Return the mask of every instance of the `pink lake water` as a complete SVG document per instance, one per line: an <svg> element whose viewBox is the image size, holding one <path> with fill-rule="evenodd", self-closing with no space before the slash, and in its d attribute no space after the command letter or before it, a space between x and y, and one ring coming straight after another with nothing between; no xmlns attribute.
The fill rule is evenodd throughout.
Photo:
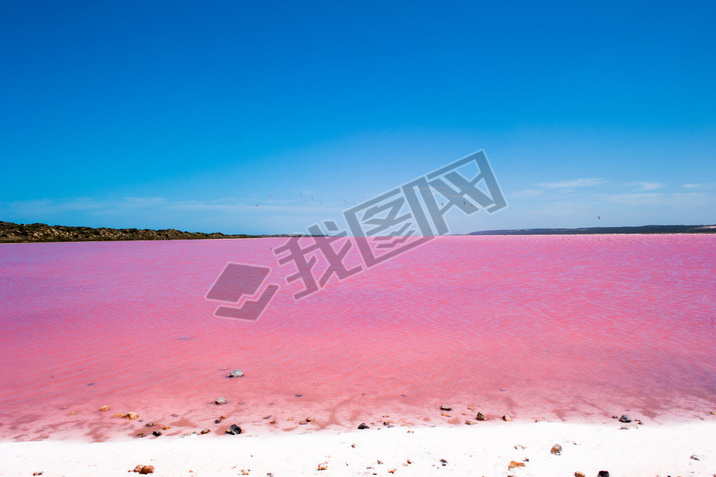
<svg viewBox="0 0 716 477"><path fill-rule="evenodd" d="M169 428L168 435L209 428L220 433L233 422L250 432L293 430L304 433L317 428L353 428L362 421L381 428L384 421L415 425L461 425L479 410L495 420L507 412L515 420L550 419L604 421L617 414L658 421L697 419L716 407L716 235L599 235L595 236L442 237L344 281L331 281L324 290L294 304L290 294L301 287L285 284L257 323L214 318L216 304L203 298L228 261L275 265L273 250L286 239L22 244L0 244L0 438L22 440L75 437L97 440L135 435L149 421ZM111 416L132 411L141 415L134 422ZM228 380L226 374L238 367L246 376ZM304 427L297 423L309 415L317 420ZM441 415L440 404L452 405L453 411ZM217 407L212 401L223 396L229 403ZM213 422L220 414L228 417L220 425Z"/></svg>

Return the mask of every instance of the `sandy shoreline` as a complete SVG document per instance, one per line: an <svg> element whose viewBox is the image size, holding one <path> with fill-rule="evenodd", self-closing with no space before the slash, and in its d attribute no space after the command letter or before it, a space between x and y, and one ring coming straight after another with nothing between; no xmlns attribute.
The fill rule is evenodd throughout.
<svg viewBox="0 0 716 477"><path fill-rule="evenodd" d="M594 424L555 422L488 422L462 427L399 427L341 432L326 430L302 434L251 435L250 431L237 436L212 434L154 439L119 440L95 443L63 441L0 442L0 476L26 476L41 471L43 476L126 475L138 465L153 465L157 476L191 476L236 475L273 476L318 475L322 476L381 475L422 476L426 475L545 476L574 476L576 471L594 477L602 470L609 471L610 476L712 476L716 474L716 422L708 420L677 424L630 425L625 430L620 423ZM562 447L561 455L552 455L551 450L556 443ZM511 462L525 464L508 470Z"/></svg>

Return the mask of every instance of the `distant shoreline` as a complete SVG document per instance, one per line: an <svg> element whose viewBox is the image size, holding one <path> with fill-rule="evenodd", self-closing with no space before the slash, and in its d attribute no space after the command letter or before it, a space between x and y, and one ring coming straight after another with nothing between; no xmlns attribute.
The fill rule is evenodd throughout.
<svg viewBox="0 0 716 477"><path fill-rule="evenodd" d="M590 234L594 235L601 234L703 234L716 233L716 225L647 225L645 226L600 227L566 228L548 228L493 230L473 232L466 235L579 235Z"/></svg>
<svg viewBox="0 0 716 477"><path fill-rule="evenodd" d="M82 242L87 241L116 241L229 239L277 237L299 237L305 235L297 234L285 234L263 235L190 232L173 229L146 229L126 228L120 229L103 227L99 228L76 226L49 225L40 223L28 224L19 224L0 221L0 243ZM645 226L566 228L547 228L492 230L473 232L465 235L571 235L624 234L705 234L716 233L716 225L647 225Z"/></svg>
<svg viewBox="0 0 716 477"><path fill-rule="evenodd" d="M190 232L173 229L162 229L158 230L129 228L120 229L103 227L99 228L76 226L49 225L40 223L28 224L19 224L0 221L0 243L30 243L55 242L112 241L161 240L189 240L212 239L234 239L272 237L288 237L293 235L261 235Z"/></svg>

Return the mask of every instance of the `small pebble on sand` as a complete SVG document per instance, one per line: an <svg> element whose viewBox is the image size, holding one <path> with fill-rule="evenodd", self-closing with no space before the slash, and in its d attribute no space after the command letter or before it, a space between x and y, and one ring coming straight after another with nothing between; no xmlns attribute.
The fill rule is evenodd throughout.
<svg viewBox="0 0 716 477"><path fill-rule="evenodd" d="M141 474L150 474L154 473L154 466L150 465L137 465L133 471L134 472Z"/></svg>

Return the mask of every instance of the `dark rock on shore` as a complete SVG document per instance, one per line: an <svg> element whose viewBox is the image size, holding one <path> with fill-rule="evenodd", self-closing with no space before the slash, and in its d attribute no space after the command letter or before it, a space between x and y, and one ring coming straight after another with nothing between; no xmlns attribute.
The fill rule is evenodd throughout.
<svg viewBox="0 0 716 477"><path fill-rule="evenodd" d="M227 434L236 435L242 434L241 433L242 431L241 427L235 424L232 424L226 431Z"/></svg>
<svg viewBox="0 0 716 477"><path fill-rule="evenodd" d="M362 430L365 429L369 429L369 426L367 424L363 423L361 423L358 427L358 429Z"/></svg>
<svg viewBox="0 0 716 477"><path fill-rule="evenodd" d="M610 477L610 473L607 471L602 470L601 472L600 470L597 477Z"/></svg>
<svg viewBox="0 0 716 477"><path fill-rule="evenodd" d="M440 408L441 411L452 411L452 407L450 406L445 405L441 405Z"/></svg>
<svg viewBox="0 0 716 477"><path fill-rule="evenodd" d="M479 421L486 421L487 419L487 418L482 412L478 412L476 418Z"/></svg>
<svg viewBox="0 0 716 477"><path fill-rule="evenodd" d="M633 421L626 415L622 415L619 419L620 422L625 423L629 423Z"/></svg>
<svg viewBox="0 0 716 477"><path fill-rule="evenodd" d="M227 376L228 378L243 377L244 375L244 374L241 370L235 369Z"/></svg>

